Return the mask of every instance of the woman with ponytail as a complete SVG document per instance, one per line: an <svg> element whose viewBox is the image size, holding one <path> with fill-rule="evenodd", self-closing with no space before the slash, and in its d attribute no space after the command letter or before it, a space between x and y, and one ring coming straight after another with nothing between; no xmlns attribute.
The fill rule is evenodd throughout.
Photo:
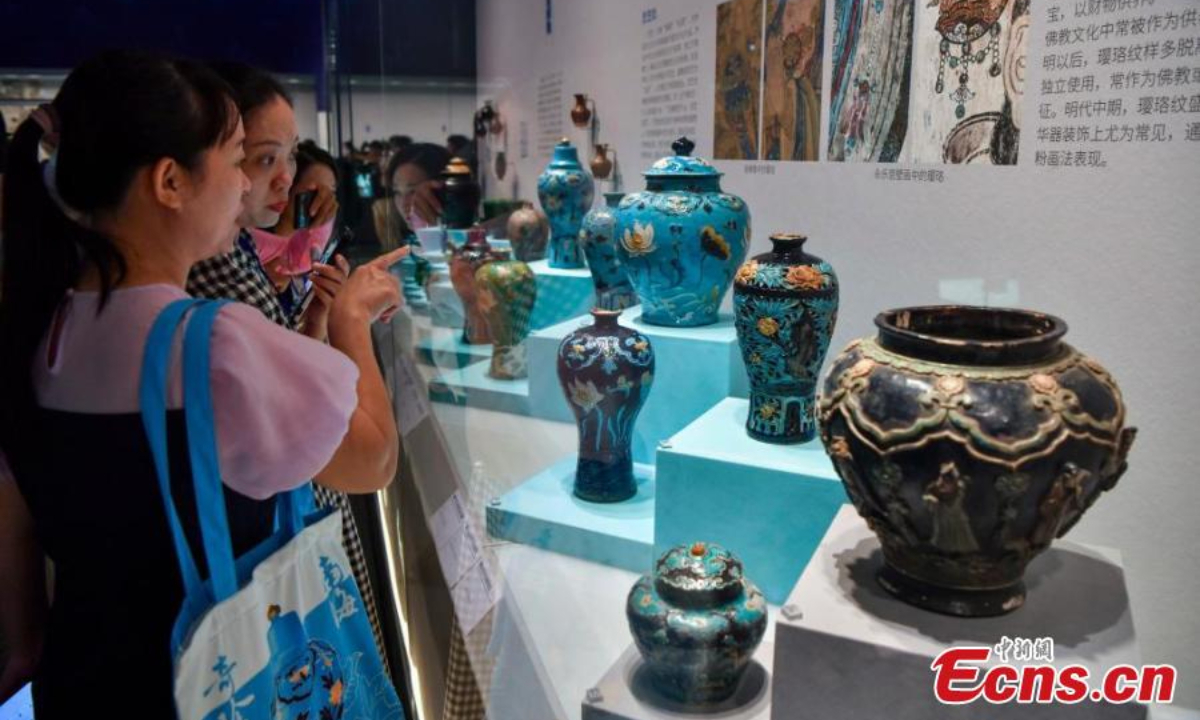
<svg viewBox="0 0 1200 720"><path fill-rule="evenodd" d="M146 334L161 308L182 297L189 269L200 260L231 250L249 182L242 170L244 131L227 84L196 63L134 53L102 53L71 72L54 101L18 128L8 152L3 200L3 283L0 292L0 444L12 473L0 472L0 619L11 655L0 683L0 701L32 678L38 720L89 717L118 695L143 717L174 717L169 633L184 592L139 410L138 386ZM399 304L399 289L386 267L399 253L350 274L329 311L329 346L277 326L251 306L224 306L213 329L211 377L219 461L235 553L241 554L271 535L275 495L313 479L339 491L370 492L386 485L394 475L399 449L390 403L372 351L369 325ZM189 541L199 549L199 523L192 496L177 365L169 396L168 427L172 485ZM43 556L54 562L53 594L47 598ZM52 148L48 162L39 160L39 149Z"/></svg>

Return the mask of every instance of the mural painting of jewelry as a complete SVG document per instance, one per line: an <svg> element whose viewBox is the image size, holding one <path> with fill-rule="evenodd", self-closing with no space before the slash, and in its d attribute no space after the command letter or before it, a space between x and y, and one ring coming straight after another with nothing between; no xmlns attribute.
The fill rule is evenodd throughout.
<svg viewBox="0 0 1200 720"><path fill-rule="evenodd" d="M622 310L638 303L637 295L618 255L619 242L616 233L616 210L624 194L617 192L604 193L605 204L595 208L585 216L580 233L580 241L594 283L597 308L613 310Z"/></svg>
<svg viewBox="0 0 1200 720"><path fill-rule="evenodd" d="M580 328L567 335L558 348L557 372L560 385L577 422L579 437L579 455L573 494L582 500L600 503L620 502L636 495L637 486L633 471L632 444L634 425L651 389L655 366L655 355L649 339L637 331L619 325L620 310L592 310L594 324Z"/></svg>
<svg viewBox="0 0 1200 720"><path fill-rule="evenodd" d="M549 220L551 229L548 252L549 266L553 268L574 269L584 267L584 259L579 246L578 237L584 215L590 210L594 197L594 182L591 176L580 164L576 148L564 137L554 148L552 160L538 179L538 198Z"/></svg>
<svg viewBox="0 0 1200 720"><path fill-rule="evenodd" d="M676 327L694 327L717 323L718 311L736 271L748 252L751 231L749 210L742 198L723 192L720 185L722 174L703 158L690 157L695 143L682 137L671 145L676 154L656 161L646 173L646 190L624 196L617 209L616 231L620 239L619 257L636 289L642 308L641 320L649 324Z"/></svg>
<svg viewBox="0 0 1200 720"><path fill-rule="evenodd" d="M1067 325L1059 318L1031 311L976 307L934 306L890 310L877 316L878 337L856 340L834 360L824 384L819 410L821 437L851 501L880 539L884 563L877 577L881 586L905 602L934 611L961 616L1000 615L1022 607L1027 597L1022 575L1031 559L1069 531L1100 496L1114 488L1123 473L1136 430L1125 425L1126 409L1114 378L1098 362L1061 341Z"/></svg>
<svg viewBox="0 0 1200 720"><path fill-rule="evenodd" d="M910 74L913 46L914 0L834 0L834 39L831 57L832 68L828 159L832 161L897 162L906 144L910 98Z"/></svg>
<svg viewBox="0 0 1200 720"><path fill-rule="evenodd" d="M917 8L919 35L914 47L913 93L913 122L904 158L913 162L977 163L1007 165L1016 164L1024 84L1027 38L1029 27L1029 0L940 0L922 4Z"/></svg>
<svg viewBox="0 0 1200 720"><path fill-rule="evenodd" d="M771 236L773 251L755 257L742 265L735 278L734 297L735 325L750 383L750 409L746 424L747 431L752 438L774 443L797 443L811 441L816 435L815 397L818 375L829 346L836 321L838 302L838 284L833 268L826 262L803 251L804 235L777 234Z"/></svg>
<svg viewBox="0 0 1200 720"><path fill-rule="evenodd" d="M768 0L766 22L763 137L761 159L775 161L817 161L819 157L824 24L824 0Z"/></svg>
<svg viewBox="0 0 1200 720"><path fill-rule="evenodd" d="M730 0L717 6L715 107L714 116L714 159L757 159L759 155L759 109L761 88L763 0Z"/></svg>
<svg viewBox="0 0 1200 720"><path fill-rule="evenodd" d="M488 326L493 344L493 353L488 373L491 378L504 380L527 377L527 361L525 341L530 332L530 323L537 294L536 277L528 265L520 260L488 262L476 271L476 280L478 296L477 305Z"/></svg>

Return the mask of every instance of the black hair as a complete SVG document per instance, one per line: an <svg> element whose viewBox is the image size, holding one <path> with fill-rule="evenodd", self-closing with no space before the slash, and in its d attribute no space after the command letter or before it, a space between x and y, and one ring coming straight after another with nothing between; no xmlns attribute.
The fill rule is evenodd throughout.
<svg viewBox="0 0 1200 720"><path fill-rule="evenodd" d="M386 186L390 187L393 178L397 169L402 165L413 164L421 168L429 179L437 178L449 163L451 157L449 151L444 147L430 143L414 143L397 152L390 160L383 181Z"/></svg>
<svg viewBox="0 0 1200 720"><path fill-rule="evenodd" d="M467 146L471 143L471 139L464 135L458 134L454 134L447 137L447 148L457 148L460 150L451 150L451 152L461 152L461 149Z"/></svg>
<svg viewBox="0 0 1200 720"><path fill-rule="evenodd" d="M404 135L393 135L389 137L388 142L389 146L394 150L399 150L404 148L413 144L413 140L410 136Z"/></svg>
<svg viewBox="0 0 1200 720"><path fill-rule="evenodd" d="M270 103L277 98L283 99L290 107L295 107L291 96L280 82L268 72L242 63L221 61L210 63L210 68L215 72L232 88L234 100L244 120L248 120L249 116L257 110Z"/></svg>
<svg viewBox="0 0 1200 720"><path fill-rule="evenodd" d="M0 285L0 446L18 447L13 435L35 403L31 375L34 353L66 291L77 284L85 267L94 265L99 274L101 307L126 273L125 259L112 239L95 229L94 219L117 210L139 171L167 157L193 172L202 166L204 152L233 137L239 118L226 83L202 64L138 52L108 51L85 62L70 73L50 106L58 136L53 183L63 204L90 221L87 228L68 218L47 190L38 153L45 132L33 117L19 125L9 150L3 197L3 273ZM121 108L100 113L99 108Z"/></svg>
<svg viewBox="0 0 1200 720"><path fill-rule="evenodd" d="M330 154L310 140L306 140L298 145L295 178L299 179L309 167L318 164L326 166L334 173L335 183L341 182L336 160Z"/></svg>

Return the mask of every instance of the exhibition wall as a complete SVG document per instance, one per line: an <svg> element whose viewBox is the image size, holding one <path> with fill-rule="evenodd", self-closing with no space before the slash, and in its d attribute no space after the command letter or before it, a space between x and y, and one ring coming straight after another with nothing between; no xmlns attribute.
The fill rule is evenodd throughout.
<svg viewBox="0 0 1200 720"><path fill-rule="evenodd" d="M753 223L752 255L766 250L771 232L804 232L809 249L835 266L843 289L833 351L873 331L872 317L885 308L938 303L1018 306L1058 314L1071 326L1066 340L1102 362L1119 382L1139 434L1126 476L1071 533L1071 540L1116 548L1122 555L1144 663L1174 663L1181 679L1177 703L1200 708L1200 657L1200 629L1193 617L1200 586L1193 550L1200 486L1192 481L1191 463L1200 403L1189 369L1200 348L1193 308L1200 302L1200 256L1194 248L1200 208L1194 201L1200 173L1200 33L1191 0L1003 3L993 32L971 44L970 62L938 30L948 31L936 2L773 0L610 0L486 0L477 2L478 101L496 101L507 130L489 139L490 156L503 149L508 163L502 180L489 165L488 195L531 199L554 142L566 135L590 159L595 139L616 149L619 181L599 181L596 191L642 189L640 173L685 133L724 172L723 187L748 201ZM577 92L594 101L594 128L577 129L568 118ZM850 34L848 12L874 13Z"/></svg>

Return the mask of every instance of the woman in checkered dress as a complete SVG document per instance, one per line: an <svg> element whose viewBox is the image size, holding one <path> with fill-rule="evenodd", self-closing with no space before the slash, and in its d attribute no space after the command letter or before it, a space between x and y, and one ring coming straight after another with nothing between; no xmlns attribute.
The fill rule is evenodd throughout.
<svg viewBox="0 0 1200 720"><path fill-rule="evenodd" d="M211 66L232 86L246 131L244 171L251 182L250 192L245 196L239 224L243 227L275 228L286 214L290 215L289 195L295 178L298 134L291 98L280 84L267 73L241 64L222 63ZM313 276L314 296L303 313L290 313L277 295L277 289L263 267L249 233L243 229L232 252L212 257L194 266L188 280L187 292L195 297L228 298L256 307L274 323L325 341L329 309L350 268L342 257L336 258L337 266L314 264ZM343 541L372 624L383 665L388 666L387 654L358 527L346 495L314 483L314 494L320 508L337 508L343 516ZM334 220L338 206L333 192L327 187L315 184L310 188L317 193L309 209L315 227Z"/></svg>

